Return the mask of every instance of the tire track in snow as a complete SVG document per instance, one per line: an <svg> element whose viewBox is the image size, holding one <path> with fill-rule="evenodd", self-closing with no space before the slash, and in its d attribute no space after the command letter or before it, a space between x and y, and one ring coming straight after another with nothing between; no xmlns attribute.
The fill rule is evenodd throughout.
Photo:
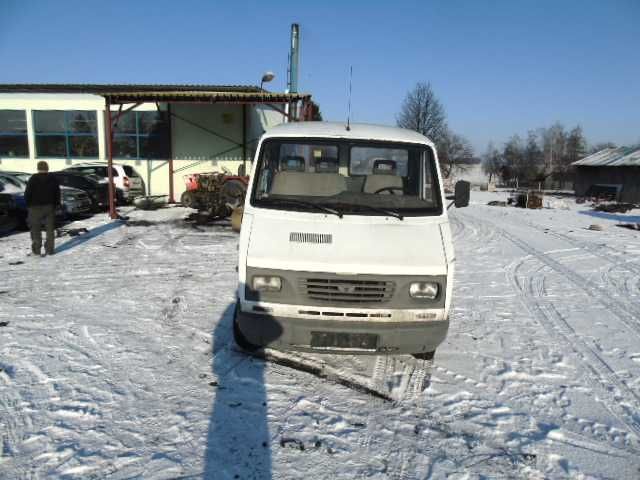
<svg viewBox="0 0 640 480"><path fill-rule="evenodd" d="M523 415L529 420L534 421L536 425L553 425L558 423L558 417L542 412L532 412L531 407L531 394L527 394L524 398L509 396L500 403L495 399L500 398L502 389L498 389L494 386L467 376L435 363L433 372L446 376L452 385L457 386L462 390L470 390L475 396L475 400L490 402L493 407L482 407L486 410L499 409L506 405L511 411L514 418ZM640 446L627 441L625 445L617 445L615 441L616 432L612 432L605 435L598 435L592 432L598 430L598 422L590 420L572 417L573 423L580 424L579 429L570 424L563 423L559 425L566 443L574 443L583 447L614 456L637 456L640 452ZM634 434L625 432L625 438ZM555 441L563 441L556 436Z"/></svg>
<svg viewBox="0 0 640 480"><path fill-rule="evenodd" d="M537 277L537 282L530 276L525 277L525 284L521 285L518 279L518 270L530 257L526 257L513 263L508 269L508 276L514 289L519 292L521 301L530 314L542 325L552 338L557 338L579 358L583 368L587 373L587 379L592 386L596 387L607 401L602 403L608 410L640 440L640 419L636 418L637 414L640 410L640 397L627 386L626 382L618 377L615 372L610 366L593 348L588 345L551 303L543 300L543 277ZM617 392L612 390L611 385L615 386ZM623 407L625 403L629 404L630 408Z"/></svg>
<svg viewBox="0 0 640 480"><path fill-rule="evenodd" d="M493 221L483 220L483 222L490 224L502 237L508 240L527 254L549 267L566 278L579 288L587 293L595 300L614 314L627 328L632 333L640 337L640 308L636 307L628 302L623 302L620 298L618 302L610 301L610 295L603 293L602 288L563 264L531 246L516 236L510 233L503 228L496 225ZM479 220L469 218L465 215L468 220L473 223L479 223Z"/></svg>
<svg viewBox="0 0 640 480"><path fill-rule="evenodd" d="M575 417L567 413L563 417L561 425L563 435L568 435L571 442L580 445L589 445L599 451L610 449L611 454L624 452L628 455L630 451L640 453L637 443L632 440L638 435L632 430L627 433L615 428L609 429L602 425L595 421ZM531 415L529 395L524 399L509 398L506 403L532 416L535 420L551 424L557 423L558 419L551 413L537 413ZM454 383L461 383L465 387L478 391L478 382L467 378L436 364L435 373L444 374L451 378ZM518 283L517 269L527 260L537 261L535 257L530 256L515 264L512 263L507 271L507 276L515 292L520 292L520 296L524 295L523 291L524 287ZM637 404L637 395L612 371L610 366L599 356L597 351L590 349L605 365L604 368L617 382L621 381L625 384L621 388L629 393L633 402ZM545 296L544 283L545 277L537 276L536 293L539 297ZM539 269L553 269L545 263L538 261L540 265ZM606 380L602 380L596 383L598 390L603 389L602 385ZM546 323L540 322L543 326L549 327L552 323L548 320ZM627 429L627 424L611 412ZM575 334L564 339L570 343ZM625 438L624 445L620 445L621 436ZM462 223L456 218L452 218L453 223ZM481 390L485 393L488 386L484 385ZM558 334L551 330L553 338ZM587 362L586 357L581 357L583 362ZM631 419L632 423L637 423L636 419ZM525 288L530 284L525 282ZM508 272L515 272L511 276ZM601 432L603 427L606 432ZM594 384L593 378L590 384Z"/></svg>
<svg viewBox="0 0 640 480"><path fill-rule="evenodd" d="M531 222L526 222L526 225L539 231L555 237L568 243L580 249L587 251L593 255L608 261L618 266L624 266L629 270L640 275L640 265L630 262L620 261L620 258L627 254L625 252L614 248L608 245L596 245L592 242L579 240L567 235L536 224ZM616 253L606 253L605 249Z"/></svg>

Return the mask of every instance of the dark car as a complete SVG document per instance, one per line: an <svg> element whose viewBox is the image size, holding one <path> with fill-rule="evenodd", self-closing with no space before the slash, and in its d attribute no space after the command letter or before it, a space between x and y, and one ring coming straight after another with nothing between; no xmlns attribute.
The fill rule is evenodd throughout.
<svg viewBox="0 0 640 480"><path fill-rule="evenodd" d="M140 175L132 166L128 165L113 164L112 171L113 181L121 204L130 203L136 197L145 195L146 191L145 183ZM108 166L103 163L83 163L76 164L65 169L65 171L75 172L85 175L95 176L99 178L103 181L108 181Z"/></svg>
<svg viewBox="0 0 640 480"><path fill-rule="evenodd" d="M4 186L0 183L0 235L4 233L9 232L16 227L14 218L11 213L13 209L14 203L12 195L6 193L2 193Z"/></svg>
<svg viewBox="0 0 640 480"><path fill-rule="evenodd" d="M0 193L1 197L0 214L2 218L3 229L26 228L27 217L28 213L26 203L24 196L24 185L11 177L4 175L0 175Z"/></svg>
<svg viewBox="0 0 640 480"><path fill-rule="evenodd" d="M58 180L61 186L70 187L85 191L91 199L94 211L105 210L109 206L108 183L103 182L94 176L79 174L68 171L55 171L50 173L54 175Z"/></svg>

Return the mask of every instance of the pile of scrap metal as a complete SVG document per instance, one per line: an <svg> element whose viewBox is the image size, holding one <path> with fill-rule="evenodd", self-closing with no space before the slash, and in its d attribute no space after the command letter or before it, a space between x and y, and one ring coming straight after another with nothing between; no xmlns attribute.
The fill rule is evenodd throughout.
<svg viewBox="0 0 640 480"><path fill-rule="evenodd" d="M513 192L511 196L508 200L508 204L511 205L522 208L535 209L541 209L543 206L543 196L542 192L539 192L530 190L528 191L517 191Z"/></svg>
<svg viewBox="0 0 640 480"><path fill-rule="evenodd" d="M142 210L155 210L167 204L167 195L156 195L154 196L148 196L136 197L133 201L136 208Z"/></svg>
<svg viewBox="0 0 640 480"><path fill-rule="evenodd" d="M216 218L228 218L234 210L243 204L246 193L249 177L230 175L218 172L185 175L186 190L181 197L181 202L184 206L207 212L209 216Z"/></svg>

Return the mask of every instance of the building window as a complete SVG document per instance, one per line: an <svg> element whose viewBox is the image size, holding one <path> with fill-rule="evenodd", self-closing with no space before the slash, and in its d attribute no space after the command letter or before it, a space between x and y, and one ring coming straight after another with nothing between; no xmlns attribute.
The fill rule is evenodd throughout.
<svg viewBox="0 0 640 480"><path fill-rule="evenodd" d="M97 158L99 153L96 119L96 111L33 111L35 137L36 157L87 158Z"/></svg>
<svg viewBox="0 0 640 480"><path fill-rule="evenodd" d="M150 111L131 111L121 115L113 126L113 157L139 160L146 159L168 159L170 155L170 140L168 116L166 112ZM112 118L114 122L115 112L112 112Z"/></svg>
<svg viewBox="0 0 640 480"><path fill-rule="evenodd" d="M0 157L22 157L27 158L29 155L27 130L26 119L26 113L22 110L0 110Z"/></svg>

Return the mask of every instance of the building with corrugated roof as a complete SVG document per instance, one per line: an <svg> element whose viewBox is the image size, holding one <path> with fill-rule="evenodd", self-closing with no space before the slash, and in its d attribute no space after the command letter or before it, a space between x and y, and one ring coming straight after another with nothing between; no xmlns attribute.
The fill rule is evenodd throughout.
<svg viewBox="0 0 640 480"><path fill-rule="evenodd" d="M144 179L149 194L156 195L173 193L177 200L185 188L183 175L226 169L235 174L241 166L251 161L260 136L268 127L284 122L295 111L300 119L304 107L311 105L309 94L269 92L257 86L197 85L140 85L56 84L0 84L0 170L34 173L38 160L46 160L53 172L82 163L107 163L109 148L107 111L111 112L112 141L111 146L113 163L133 166Z"/></svg>
<svg viewBox="0 0 640 480"><path fill-rule="evenodd" d="M576 172L574 186L577 196L590 196L593 192L604 191L613 192L619 202L640 203L640 146L609 148L597 152L573 163Z"/></svg>

